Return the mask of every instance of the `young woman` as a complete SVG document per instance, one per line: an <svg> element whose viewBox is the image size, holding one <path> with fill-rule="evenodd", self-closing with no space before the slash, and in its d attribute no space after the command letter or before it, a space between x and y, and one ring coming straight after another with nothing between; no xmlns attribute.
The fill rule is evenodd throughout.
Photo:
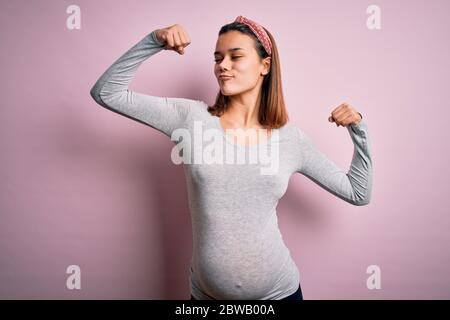
<svg viewBox="0 0 450 320"><path fill-rule="evenodd" d="M277 164L270 173L263 173L263 161L238 163L227 161L184 163L193 232L193 251L190 268L191 299L265 300L302 299L299 271L284 243L278 226L276 208L279 200L284 194L292 174L301 173L334 195L354 205L366 205L370 202L372 183L372 167L367 126L360 113L345 102L332 111L328 121L347 128L354 145L354 152L349 172L344 172L315 147L310 138L299 128L289 123L282 92L279 56L274 39L266 29L252 20L239 16L235 21L222 27L216 44L214 72L220 88L215 104L211 106L200 100L151 96L131 91L127 89L140 64L163 49L173 50L182 55L191 41L186 31L180 24L152 31L111 65L97 81L91 90L91 95L101 106L152 127L172 139L181 132L186 133L173 148L183 144L190 146L182 151L192 158L205 159L205 151L212 143L203 139L194 141L199 128L216 132L214 144L226 147L226 152L219 148L214 150L225 159L237 152L248 154L256 150L270 150L276 157ZM257 139L247 140L249 132L258 132Z"/></svg>

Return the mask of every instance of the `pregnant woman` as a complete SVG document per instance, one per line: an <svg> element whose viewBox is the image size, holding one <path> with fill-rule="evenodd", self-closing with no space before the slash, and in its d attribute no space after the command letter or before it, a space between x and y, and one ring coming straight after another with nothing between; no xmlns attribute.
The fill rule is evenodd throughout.
<svg viewBox="0 0 450 320"><path fill-rule="evenodd" d="M214 55L214 73L220 89L214 105L210 106L199 100L153 96L131 91L129 85L141 63L162 50L172 50L182 55L191 42L186 30L178 24L152 31L115 61L94 84L90 93L99 105L156 129L171 139L180 132L184 132L183 138L177 140L174 149L184 143L183 155L198 159L212 143L205 138L195 139L199 128L216 132L214 146L226 146L222 161L183 163L188 193L189 208L192 222L193 250L190 266L191 299L204 300L303 300L298 269L283 241L278 225L276 208L279 200L285 193L291 174L300 173L341 199L357 206L366 205L370 202L372 183L372 164L367 126L360 113L345 102L331 111L328 121L347 128L354 146L354 151L350 169L345 173L319 150L305 132L289 123L282 92L279 55L273 36L255 21L240 16L220 29ZM263 172L263 160L241 162L227 161L236 153L247 155L258 150L270 150L272 161L275 157L277 164L269 174Z"/></svg>

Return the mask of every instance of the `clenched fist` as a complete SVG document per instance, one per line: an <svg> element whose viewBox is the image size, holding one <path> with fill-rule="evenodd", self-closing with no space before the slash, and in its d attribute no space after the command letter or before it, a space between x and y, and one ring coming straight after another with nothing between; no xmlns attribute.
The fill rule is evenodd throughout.
<svg viewBox="0 0 450 320"><path fill-rule="evenodd" d="M172 50L177 52L180 54L184 54L184 48L188 46L191 43L190 38L186 31L184 27L178 24L176 24L166 28L157 29L156 36L160 42L165 44L165 50Z"/></svg>
<svg viewBox="0 0 450 320"><path fill-rule="evenodd" d="M347 126L353 124L359 124L363 116L348 104L346 103L342 103L342 104L332 111L332 115L328 118L329 122L334 122L338 126L342 125L343 126Z"/></svg>

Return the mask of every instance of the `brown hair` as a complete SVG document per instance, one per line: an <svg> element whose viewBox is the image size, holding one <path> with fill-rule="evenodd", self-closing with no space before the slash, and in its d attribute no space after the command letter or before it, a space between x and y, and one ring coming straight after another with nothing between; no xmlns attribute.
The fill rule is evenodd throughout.
<svg viewBox="0 0 450 320"><path fill-rule="evenodd" d="M280 62L277 47L275 41L270 32L264 28L270 38L272 45L272 51L270 68L269 73L265 75L261 89L261 98L258 117L261 125L267 129L277 129L285 125L289 119L285 105L282 90ZM234 30L250 35L255 39L256 46L256 50L260 58L263 59L269 56L259 40L248 26L237 22L233 22L222 27L219 32L219 36L229 31ZM219 89L214 106L208 106L208 112L215 116L221 116L227 109L229 100L229 96L224 96Z"/></svg>

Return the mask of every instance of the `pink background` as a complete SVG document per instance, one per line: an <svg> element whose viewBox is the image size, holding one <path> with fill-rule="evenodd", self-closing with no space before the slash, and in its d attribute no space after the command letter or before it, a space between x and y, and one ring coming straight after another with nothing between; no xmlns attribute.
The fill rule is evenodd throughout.
<svg viewBox="0 0 450 320"><path fill-rule="evenodd" d="M448 100L450 1L291 1L185 1L2 1L0 7L1 72L0 157L0 299L189 299L188 267L192 249L190 220L183 168L170 161L171 141L156 130L100 107L89 95L90 88L112 62L151 31L177 23L188 29L192 42L183 57L172 51L163 51L144 62L131 86L132 90L153 95L197 99L212 104L219 88L213 73L213 52L220 27L241 14L261 23L275 36L281 57L283 88L291 122L307 132L319 148L344 170L348 170L354 147L346 129L326 121L332 110L345 101L362 113L368 125L372 146L374 173L372 201L368 206L357 207L340 200L300 174L293 175L288 189L278 207L279 224L285 241L299 269L305 299L450 299L449 164ZM81 290L67 290L65 268L73 264L81 266ZM66 29L66 7L76 3L81 9L81 30ZM371 3L381 7L381 30L368 30L366 9ZM366 267L377 264L381 269L381 290L368 290Z"/></svg>

